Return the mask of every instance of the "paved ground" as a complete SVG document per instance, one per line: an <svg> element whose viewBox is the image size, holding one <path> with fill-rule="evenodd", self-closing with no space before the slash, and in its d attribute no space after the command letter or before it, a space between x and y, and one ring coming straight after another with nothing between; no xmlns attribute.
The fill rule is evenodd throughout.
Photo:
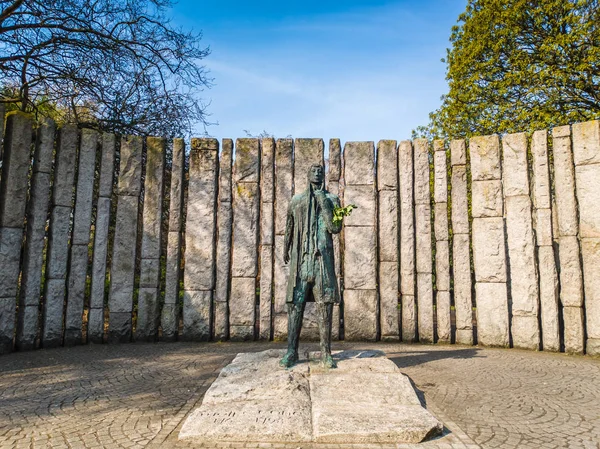
<svg viewBox="0 0 600 449"><path fill-rule="evenodd" d="M256 351L284 346L276 343L256 343L162 344L96 345L10 354L0 357L0 448L148 448L195 447L177 442L178 430L187 414L195 408L218 373L238 352ZM335 344L334 349L378 349L384 351L414 382L427 406L448 428L442 438L417 446L424 449L461 448L600 448L600 359L514 350L485 349L455 346L431 346L392 344ZM213 444L205 447L253 447L307 449L311 446ZM317 449L340 448L340 445L314 445ZM316 345L308 344L301 349L316 350Z"/></svg>

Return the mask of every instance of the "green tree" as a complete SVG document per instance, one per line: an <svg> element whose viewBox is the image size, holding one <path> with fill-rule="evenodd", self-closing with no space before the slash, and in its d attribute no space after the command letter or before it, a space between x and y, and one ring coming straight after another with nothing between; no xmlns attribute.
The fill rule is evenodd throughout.
<svg viewBox="0 0 600 449"><path fill-rule="evenodd" d="M457 26L453 26L446 60L449 92L443 96L441 107L430 114L430 124L419 128L413 134L432 138L445 137L456 138L497 133L528 131L593 119L600 117L600 5L598 0L469 0L466 10L459 17Z"/></svg>

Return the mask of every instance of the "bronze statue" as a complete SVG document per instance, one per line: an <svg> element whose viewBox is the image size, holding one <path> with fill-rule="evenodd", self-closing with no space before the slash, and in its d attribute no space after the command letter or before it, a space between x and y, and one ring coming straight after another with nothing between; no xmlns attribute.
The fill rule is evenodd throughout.
<svg viewBox="0 0 600 449"><path fill-rule="evenodd" d="M334 219L334 210L340 206L339 198L324 189L324 168L320 165L312 165L308 172L309 185L305 191L293 197L288 208L284 250L284 263L290 263L290 268L286 299L288 314L288 350L279 365L290 368L298 359L298 351L299 339L306 302L315 300L317 307L322 363L325 367L332 368L336 366L331 354L331 332L333 303L339 303L340 298L335 271L332 234L340 233L342 222Z"/></svg>

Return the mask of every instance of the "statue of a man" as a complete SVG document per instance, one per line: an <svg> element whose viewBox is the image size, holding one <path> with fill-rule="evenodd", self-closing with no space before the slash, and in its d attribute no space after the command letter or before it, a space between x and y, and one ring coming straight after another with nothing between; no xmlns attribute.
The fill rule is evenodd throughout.
<svg viewBox="0 0 600 449"><path fill-rule="evenodd" d="M312 165L308 172L308 186L305 191L293 197L288 208L284 250L284 263L290 263L286 300L288 312L288 350L279 365L290 368L298 359L299 336L301 331L304 310L307 301L315 301L317 306L322 362L325 367L332 368L336 366L331 355L331 333L333 304L340 301L339 293L335 271L332 235L341 232L341 222L333 222L333 210L340 205L339 198L324 189L324 168L320 165Z"/></svg>

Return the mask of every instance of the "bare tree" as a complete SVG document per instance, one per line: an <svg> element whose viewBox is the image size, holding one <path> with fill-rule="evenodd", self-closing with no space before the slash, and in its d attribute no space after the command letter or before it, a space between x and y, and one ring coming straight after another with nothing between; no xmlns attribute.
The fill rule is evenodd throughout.
<svg viewBox="0 0 600 449"><path fill-rule="evenodd" d="M198 96L198 92L211 85L206 70L199 62L209 54L209 49L200 46L201 34L174 29L166 15L172 0L0 0L0 102L8 103L23 110L45 115L52 113L66 120L109 131L174 136L190 131L195 122L206 124L206 106Z"/></svg>

